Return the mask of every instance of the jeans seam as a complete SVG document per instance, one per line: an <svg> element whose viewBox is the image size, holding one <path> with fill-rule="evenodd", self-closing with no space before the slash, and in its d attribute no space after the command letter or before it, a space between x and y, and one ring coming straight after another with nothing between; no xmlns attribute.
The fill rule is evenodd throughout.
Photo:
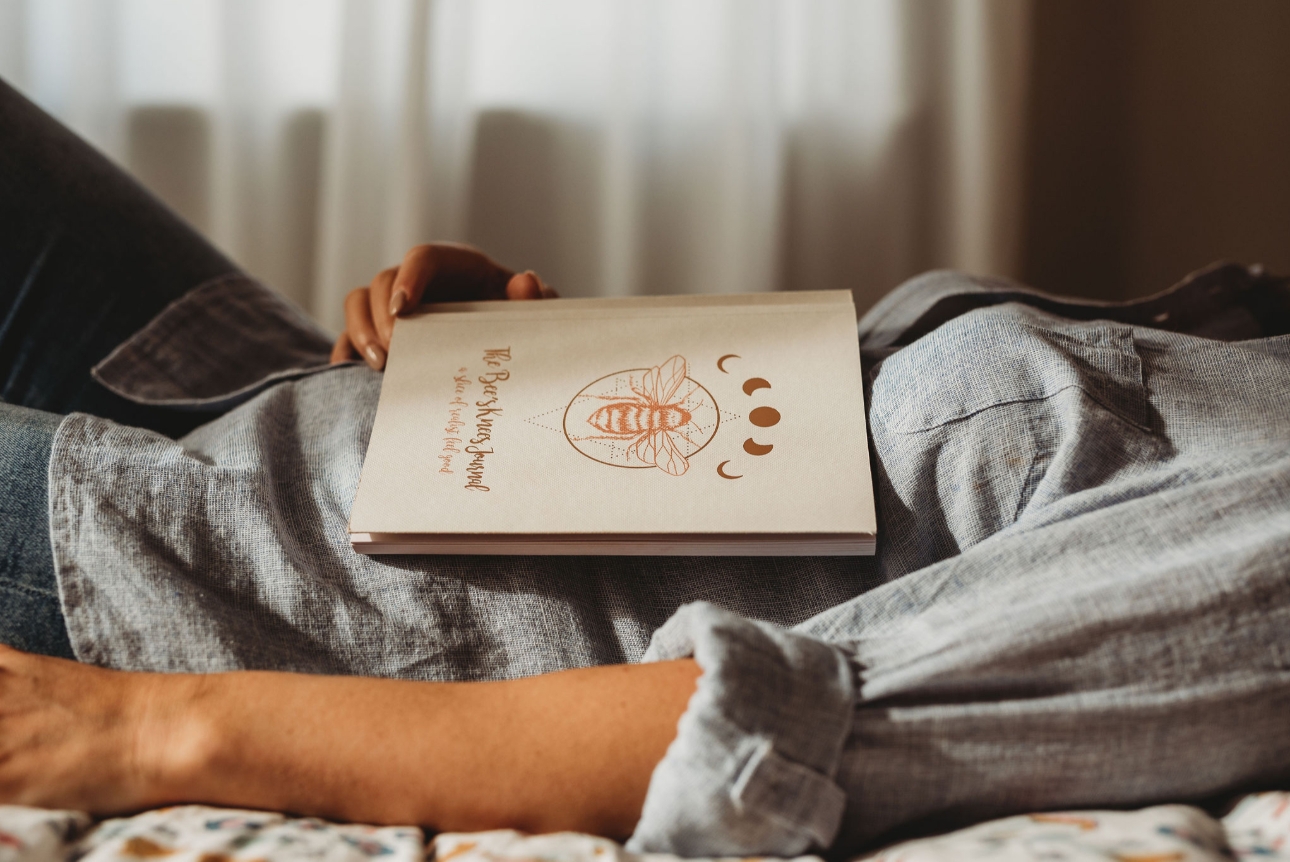
<svg viewBox="0 0 1290 862"><path fill-rule="evenodd" d="M0 579L0 591L6 591L21 592L45 598L60 599L60 595L58 590L49 590L24 584L14 581L6 579Z"/></svg>

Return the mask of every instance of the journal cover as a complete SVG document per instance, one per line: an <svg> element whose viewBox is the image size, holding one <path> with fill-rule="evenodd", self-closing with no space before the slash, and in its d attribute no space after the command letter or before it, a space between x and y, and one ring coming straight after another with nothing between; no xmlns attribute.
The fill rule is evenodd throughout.
<svg viewBox="0 0 1290 862"><path fill-rule="evenodd" d="M876 528L854 310L848 291L807 293L481 303L434 306L396 323L372 434L351 516L351 541L356 549L370 553L872 554Z"/></svg>

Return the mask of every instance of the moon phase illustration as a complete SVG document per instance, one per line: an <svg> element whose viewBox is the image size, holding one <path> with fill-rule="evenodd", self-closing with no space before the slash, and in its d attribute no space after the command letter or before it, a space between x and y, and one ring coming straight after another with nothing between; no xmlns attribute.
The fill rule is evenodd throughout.
<svg viewBox="0 0 1290 862"><path fill-rule="evenodd" d="M738 475L732 475L728 474L723 470L726 464L731 462L727 460L720 463L717 468L717 472L722 478L729 479L735 479L742 478L742 474Z"/></svg>
<svg viewBox="0 0 1290 862"><path fill-rule="evenodd" d="M777 409L767 406L760 406L751 410L747 420L753 425L760 428L769 428L778 424L782 417ZM757 457L768 455L773 451L775 445L760 443L750 436L743 442L742 447L745 453ZM741 388L744 394L751 397L760 390L774 388L768 379L761 377L750 377L742 383ZM732 480L742 478L744 474L726 473L726 468L732 460L724 460L717 467L717 474L723 478ZM742 358L735 354L727 354L720 357L715 364L722 373L729 373L725 367L727 360Z"/></svg>

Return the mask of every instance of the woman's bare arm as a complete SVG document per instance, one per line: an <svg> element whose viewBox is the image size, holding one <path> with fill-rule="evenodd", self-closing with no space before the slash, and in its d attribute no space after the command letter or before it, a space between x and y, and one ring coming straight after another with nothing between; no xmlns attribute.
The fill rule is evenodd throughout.
<svg viewBox="0 0 1290 862"><path fill-rule="evenodd" d="M699 672L693 661L589 668L506 682L430 683L256 672L200 676L121 673L0 649L0 801L82 809L105 814L183 802L275 809L361 822L419 824L443 831L511 827L528 831L577 830L622 838L631 832L639 816L651 773L673 738Z"/></svg>

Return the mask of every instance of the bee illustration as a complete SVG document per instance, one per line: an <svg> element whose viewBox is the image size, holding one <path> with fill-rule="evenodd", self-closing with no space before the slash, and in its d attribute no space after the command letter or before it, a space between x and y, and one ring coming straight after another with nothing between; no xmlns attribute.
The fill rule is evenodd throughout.
<svg viewBox="0 0 1290 862"><path fill-rule="evenodd" d="M691 392L679 394L687 378L687 364L684 357L677 355L646 371L639 380L631 379L629 386L634 397L604 395L594 396L610 402L593 411L585 421L601 434L587 439L605 439L629 442L628 451L631 456L647 464L652 464L669 475L680 476L688 470L688 460L677 441L683 441L689 445L691 453L701 447L689 436L694 413L685 406Z"/></svg>

